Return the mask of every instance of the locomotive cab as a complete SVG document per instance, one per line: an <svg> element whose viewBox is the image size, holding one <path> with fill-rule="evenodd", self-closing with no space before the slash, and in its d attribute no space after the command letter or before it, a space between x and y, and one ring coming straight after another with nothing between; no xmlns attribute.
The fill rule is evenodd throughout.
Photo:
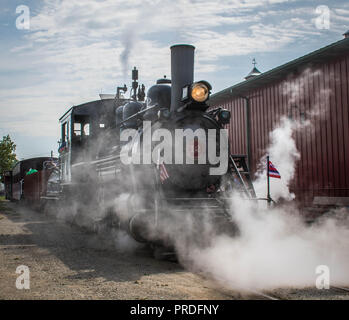
<svg viewBox="0 0 349 320"><path fill-rule="evenodd" d="M81 151L85 149L87 147L89 135L90 133L90 120L88 115L76 115L73 120L73 126L72 137L71 141L73 150L77 150L75 154L81 153Z"/></svg>
<svg viewBox="0 0 349 320"><path fill-rule="evenodd" d="M59 150L61 171L61 181L69 183L73 180L72 175L80 176L82 171L87 170L86 166L89 162L107 154L111 146L116 143L114 135L118 134L117 130L117 126L114 120L114 116L116 107L114 98L95 101L72 107L60 118L61 126L61 137ZM126 101L123 99L119 99L118 105Z"/></svg>

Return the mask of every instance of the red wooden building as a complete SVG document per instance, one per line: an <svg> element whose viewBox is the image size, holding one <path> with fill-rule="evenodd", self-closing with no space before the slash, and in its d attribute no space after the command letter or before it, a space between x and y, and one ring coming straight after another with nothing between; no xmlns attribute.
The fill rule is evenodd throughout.
<svg viewBox="0 0 349 320"><path fill-rule="evenodd" d="M312 130L298 131L295 135L296 144L302 158L297 164L296 173L290 189L296 194L296 199L307 205L312 203L315 196L317 201L323 199L346 202L349 198L349 56L349 30L344 39L280 66L267 72L258 75L258 70L248 77L242 82L212 95L209 102L213 106L221 106L231 111L231 120L229 127L231 143L231 150L233 154L247 154L252 173L256 171L256 166L269 143L269 134L280 122L281 117L285 116L302 122L309 120L312 124Z"/></svg>

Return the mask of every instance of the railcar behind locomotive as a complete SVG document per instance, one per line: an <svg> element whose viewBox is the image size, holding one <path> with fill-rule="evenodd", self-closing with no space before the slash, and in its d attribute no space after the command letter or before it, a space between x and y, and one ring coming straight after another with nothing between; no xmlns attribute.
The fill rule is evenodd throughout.
<svg viewBox="0 0 349 320"><path fill-rule="evenodd" d="M5 195L7 200L17 201L24 200L28 203L36 203L40 202L42 196L46 195L48 183L47 183L53 170L57 169L57 158L49 157L37 157L20 161L15 164L12 170L5 172L4 176L5 188Z"/></svg>

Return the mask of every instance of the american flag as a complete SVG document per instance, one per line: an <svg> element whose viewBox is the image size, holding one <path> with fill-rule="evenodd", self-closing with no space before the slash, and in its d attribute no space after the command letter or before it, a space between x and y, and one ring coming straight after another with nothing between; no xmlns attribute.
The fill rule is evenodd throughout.
<svg viewBox="0 0 349 320"><path fill-rule="evenodd" d="M277 178L281 179L281 176L277 169L275 168L271 161L269 161L269 177Z"/></svg>
<svg viewBox="0 0 349 320"><path fill-rule="evenodd" d="M163 164L159 164L159 168L160 178L161 183L165 183L163 182L169 178L169 175L164 164L162 163Z"/></svg>

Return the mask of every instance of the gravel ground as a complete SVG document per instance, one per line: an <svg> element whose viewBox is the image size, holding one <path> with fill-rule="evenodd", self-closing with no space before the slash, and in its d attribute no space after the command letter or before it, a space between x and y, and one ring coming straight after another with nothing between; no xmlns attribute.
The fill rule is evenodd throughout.
<svg viewBox="0 0 349 320"><path fill-rule="evenodd" d="M157 299L266 299L260 295L232 291L219 288L211 281L202 276L191 273L183 269L178 263L155 260L147 249L141 248L131 253L121 252L115 249L112 241L63 222L58 221L54 218L19 206L11 203L2 201L0 205L0 299L134 299L138 300ZM349 292L332 288L328 290L317 290L312 287L302 289L280 289L265 293L272 297L280 299L349 299ZM15 269L20 265L27 265L30 270L30 290L17 290L15 284L18 275Z"/></svg>
<svg viewBox="0 0 349 320"><path fill-rule="evenodd" d="M155 260L147 249L139 249L132 253L125 253L119 252L107 241L94 234L88 233L81 229L34 211L22 208L12 203L0 202L0 299L153 299L223 299L232 298L216 290L209 281L184 270L178 263ZM30 290L17 290L15 284L18 275L15 269L20 265L27 265L30 270Z"/></svg>

